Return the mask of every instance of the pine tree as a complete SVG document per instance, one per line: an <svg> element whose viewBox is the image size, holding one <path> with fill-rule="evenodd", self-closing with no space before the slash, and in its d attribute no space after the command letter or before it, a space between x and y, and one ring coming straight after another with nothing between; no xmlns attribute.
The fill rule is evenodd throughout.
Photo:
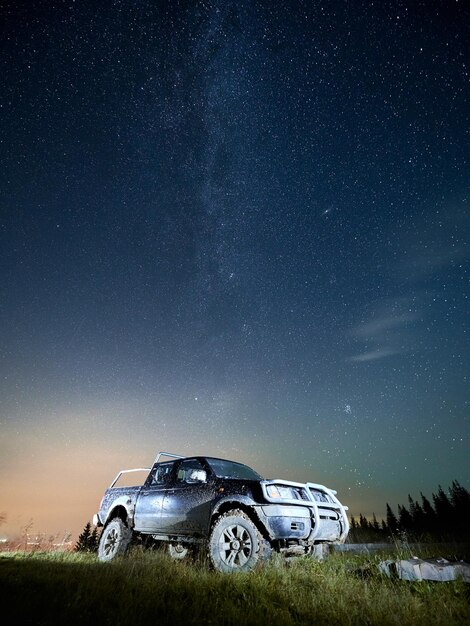
<svg viewBox="0 0 470 626"><path fill-rule="evenodd" d="M89 551L90 547L90 540L92 535L91 530L91 526L90 522L87 522L82 532L79 537L74 549L75 552L80 552Z"/></svg>
<svg viewBox="0 0 470 626"><path fill-rule="evenodd" d="M415 534L422 533L424 530L424 514L423 510L421 506L417 501L413 501L410 494L408 496L409 506L409 510L412 520L412 529Z"/></svg>
<svg viewBox="0 0 470 626"><path fill-rule="evenodd" d="M470 531L468 523L468 520L470 516L470 494L467 489L461 486L458 481L454 480L450 489L450 500L453 506L454 520L455 529L459 536L466 538L470 536Z"/></svg>
<svg viewBox="0 0 470 626"><path fill-rule="evenodd" d="M368 521L367 521L366 517L361 514L360 513L359 524L360 528L363 530L367 530L369 527Z"/></svg>
<svg viewBox="0 0 470 626"><path fill-rule="evenodd" d="M373 513L372 526L373 530L377 533L381 532L380 531L380 527L376 517L375 512Z"/></svg>
<svg viewBox="0 0 470 626"><path fill-rule="evenodd" d="M406 533L412 531L413 524L411 514L405 506L398 505L398 524L401 531Z"/></svg>
<svg viewBox="0 0 470 626"><path fill-rule="evenodd" d="M470 492L462 486L460 484L457 480L453 480L450 490L451 501L455 509L460 509L459 513L460 512L465 513L465 512L470 513Z"/></svg>
<svg viewBox="0 0 470 626"><path fill-rule="evenodd" d="M95 526L90 536L89 543L89 551L92 552L97 552L99 543L98 528Z"/></svg>
<svg viewBox="0 0 470 626"><path fill-rule="evenodd" d="M454 532L453 524L454 520L454 508L443 488L439 485L437 494L433 494L434 507L436 512L437 533L441 536L445 536Z"/></svg>
<svg viewBox="0 0 470 626"><path fill-rule="evenodd" d="M390 506L387 502L386 504L386 522L389 532L393 534L397 532L398 528L398 523L397 519Z"/></svg>
<svg viewBox="0 0 470 626"><path fill-rule="evenodd" d="M424 531L430 534L434 534L436 531L436 515L435 511L430 502L428 498L421 492L422 507L423 513Z"/></svg>

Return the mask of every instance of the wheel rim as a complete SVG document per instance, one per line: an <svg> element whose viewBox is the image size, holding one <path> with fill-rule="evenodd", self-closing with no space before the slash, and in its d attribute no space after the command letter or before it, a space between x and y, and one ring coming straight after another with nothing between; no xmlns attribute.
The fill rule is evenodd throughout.
<svg viewBox="0 0 470 626"><path fill-rule="evenodd" d="M228 527L224 530L219 541L219 555L223 563L232 568L237 568L242 567L246 564L253 552L253 541L247 529L239 524L235 524Z"/></svg>
<svg viewBox="0 0 470 626"><path fill-rule="evenodd" d="M118 545L119 535L118 531L114 528L110 529L105 538L103 549L106 556L110 556L114 554L116 550Z"/></svg>
<svg viewBox="0 0 470 626"><path fill-rule="evenodd" d="M188 549L181 544L179 543L172 546L175 552L179 555L180 555L186 552L187 550Z"/></svg>

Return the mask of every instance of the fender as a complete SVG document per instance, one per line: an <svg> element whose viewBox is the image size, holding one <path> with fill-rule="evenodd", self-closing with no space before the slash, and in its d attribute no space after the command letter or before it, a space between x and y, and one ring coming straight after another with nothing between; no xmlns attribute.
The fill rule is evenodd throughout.
<svg viewBox="0 0 470 626"><path fill-rule="evenodd" d="M230 495L224 496L216 502L212 510L211 520L221 512L225 512L231 509L237 508L241 505L250 517L255 518L255 523L261 527L267 535L271 534L268 529L262 518L260 517L258 509L261 507L249 496L232 494Z"/></svg>
<svg viewBox="0 0 470 626"><path fill-rule="evenodd" d="M217 514L222 507L228 503L233 504L236 508L236 505L241 504L250 507L256 506L256 502L250 497L244 495L238 494L230 494L223 496L217 500L212 510L212 515Z"/></svg>
<svg viewBox="0 0 470 626"><path fill-rule="evenodd" d="M134 517L134 505L130 496L128 495L123 495L115 499L110 506L108 512L104 521L105 526L111 518L114 517L114 513L117 508L121 507L125 509L129 526L129 527L133 527Z"/></svg>

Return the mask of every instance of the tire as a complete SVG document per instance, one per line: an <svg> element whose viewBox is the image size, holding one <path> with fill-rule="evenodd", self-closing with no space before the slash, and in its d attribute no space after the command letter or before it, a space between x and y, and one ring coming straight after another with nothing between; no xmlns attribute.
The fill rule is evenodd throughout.
<svg viewBox="0 0 470 626"><path fill-rule="evenodd" d="M190 552L190 548L180 543L168 543L167 546L167 551L170 557L175 560L184 560L189 556Z"/></svg>
<svg viewBox="0 0 470 626"><path fill-rule="evenodd" d="M215 523L210 534L208 546L209 558L214 568L221 572L252 571L260 562L265 559L270 547L249 517L242 510L231 510L220 517Z"/></svg>
<svg viewBox="0 0 470 626"><path fill-rule="evenodd" d="M123 555L126 551L132 538L132 530L128 528L120 518L114 518L106 525L101 535L98 550L98 560L105 562L114 559L115 557Z"/></svg>
<svg viewBox="0 0 470 626"><path fill-rule="evenodd" d="M327 544L316 544L312 546L310 554L315 560L322 561L328 558L330 550L330 546Z"/></svg>

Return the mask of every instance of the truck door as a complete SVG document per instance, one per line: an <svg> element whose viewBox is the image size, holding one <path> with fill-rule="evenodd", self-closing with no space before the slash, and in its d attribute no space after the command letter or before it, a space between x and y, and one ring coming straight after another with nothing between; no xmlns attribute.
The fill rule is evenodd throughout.
<svg viewBox="0 0 470 626"><path fill-rule="evenodd" d="M186 459L178 463L175 479L166 491L164 499L161 518L162 532L170 534L188 534L194 536L206 536L208 531L211 508L211 504L214 498L214 485L200 461L196 459Z"/></svg>
<svg viewBox="0 0 470 626"><path fill-rule="evenodd" d="M170 462L158 464L151 472L143 487L141 489L136 502L134 517L135 530L149 533L154 532L158 532L161 528L161 524L163 504L166 492L171 481L175 462Z"/></svg>

